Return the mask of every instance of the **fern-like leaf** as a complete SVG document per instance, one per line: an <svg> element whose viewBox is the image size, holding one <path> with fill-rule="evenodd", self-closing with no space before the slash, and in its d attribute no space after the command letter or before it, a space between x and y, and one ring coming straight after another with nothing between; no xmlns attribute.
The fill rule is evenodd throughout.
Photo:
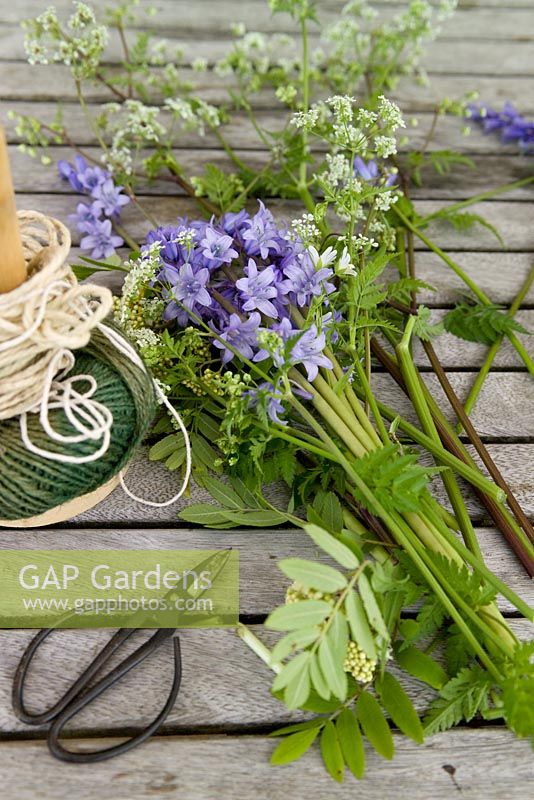
<svg viewBox="0 0 534 800"><path fill-rule="evenodd" d="M413 330L415 335L424 341L428 341L442 334L444 329L443 323L432 324L430 321L430 309L424 306L420 306L418 310L417 317Z"/></svg>
<svg viewBox="0 0 534 800"><path fill-rule="evenodd" d="M463 669L441 689L440 696L432 705L424 721L425 734L430 735L447 730L463 720L470 721L477 712L484 712L489 706L489 696L492 685L490 675L477 665Z"/></svg>
<svg viewBox="0 0 534 800"><path fill-rule="evenodd" d="M423 467L417 463L417 455L411 453L401 454L399 445L391 444L370 453L354 462L354 467L358 474L382 505L389 511L415 511L419 510L431 476L436 472L435 468L430 469ZM363 494L355 490L356 499L362 503L369 511L373 511Z"/></svg>
<svg viewBox="0 0 534 800"><path fill-rule="evenodd" d="M470 305L463 303L457 306L444 317L443 324L447 331L464 340L477 342L488 345L492 344L501 336L513 332L529 334L526 329L496 305Z"/></svg>

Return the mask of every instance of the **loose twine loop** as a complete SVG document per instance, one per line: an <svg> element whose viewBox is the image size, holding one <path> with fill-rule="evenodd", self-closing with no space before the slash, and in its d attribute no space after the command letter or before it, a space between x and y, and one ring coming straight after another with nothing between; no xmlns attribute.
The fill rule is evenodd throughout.
<svg viewBox="0 0 534 800"><path fill-rule="evenodd" d="M144 364L134 348L120 333L102 322L112 309L112 294L107 288L89 284L79 284L67 260L71 241L69 231L61 222L34 211L20 211L18 215L24 254L28 267L28 280L10 292L0 295L0 421L19 416L21 439L27 450L48 460L76 464L94 461L104 456L110 445L113 415L106 406L93 398L98 387L95 378L89 374L67 376L76 361L72 351L88 345L93 329L98 328L115 348L146 372ZM93 440L97 446L89 455L78 456L39 448L29 439L27 417L29 413L39 414L40 423L49 439L61 444L74 444ZM176 421L185 439L186 451L186 467L183 485L177 495L161 504L135 496L126 486L121 472L120 479L124 490L133 500L155 507L163 507L174 503L185 492L191 473L191 449L187 431L180 416L172 406L158 385L154 382L155 393ZM67 435L52 428L49 414L56 409L62 409L73 431Z"/></svg>

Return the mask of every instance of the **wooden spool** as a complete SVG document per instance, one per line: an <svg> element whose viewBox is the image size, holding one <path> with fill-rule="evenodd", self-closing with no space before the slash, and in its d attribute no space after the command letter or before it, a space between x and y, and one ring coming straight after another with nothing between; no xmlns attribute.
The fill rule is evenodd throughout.
<svg viewBox="0 0 534 800"><path fill-rule="evenodd" d="M39 257L39 252L33 254L33 258L25 259L15 202L12 179L9 164L4 130L0 126L0 293L9 293L25 282L27 278L27 269L29 261ZM73 499L39 515L17 520L0 520L0 526L14 528L30 528L59 523L69 519L95 506L108 496L119 483L118 474L104 485L89 493ZM43 242L42 254L44 258L47 248L47 243Z"/></svg>

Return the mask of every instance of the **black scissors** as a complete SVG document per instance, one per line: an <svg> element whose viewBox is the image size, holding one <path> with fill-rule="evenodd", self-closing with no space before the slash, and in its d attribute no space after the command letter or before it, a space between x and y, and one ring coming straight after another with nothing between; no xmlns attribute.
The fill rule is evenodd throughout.
<svg viewBox="0 0 534 800"><path fill-rule="evenodd" d="M113 669L91 686L92 679L102 672L115 653L136 633L137 629L121 629L117 631L92 662L56 704L42 713L34 714L27 711L24 698L24 686L33 657L43 642L56 629L47 629L39 632L30 643L19 663L14 678L12 697L13 708L16 715L24 724L37 725L52 723L48 729L47 742L51 754L60 760L73 763L95 763L115 757L136 747L156 733L166 720L174 705L180 689L182 669L180 642L175 629L159 629L145 642ZM138 734L124 742L112 747L90 752L77 752L66 749L59 740L64 727L71 719L154 653L169 639L173 639L174 676L171 690L165 705L155 719Z"/></svg>
<svg viewBox="0 0 534 800"><path fill-rule="evenodd" d="M24 688L29 669L37 650L56 628L41 630L29 644L19 663L14 678L12 694L13 710L19 720L29 725L51 724L48 730L47 741L51 754L59 760L72 763L96 763L118 756L135 748L156 733L166 720L174 706L180 689L182 674L182 664L180 644L176 629L159 629L145 642L113 669L91 685L92 681L103 671L116 652L123 647L139 628L124 628L117 631L91 663L55 705L42 713L34 714L27 711L24 696ZM148 658L170 639L173 643L174 677L168 699L157 717L139 733L122 743L112 747L90 752L78 752L69 750L61 744L60 739L64 727L71 719ZM209 557L197 568L215 565L214 576L223 569L231 551L225 550ZM204 590L194 591L195 597L203 594ZM165 597L170 599L173 595L172 590Z"/></svg>

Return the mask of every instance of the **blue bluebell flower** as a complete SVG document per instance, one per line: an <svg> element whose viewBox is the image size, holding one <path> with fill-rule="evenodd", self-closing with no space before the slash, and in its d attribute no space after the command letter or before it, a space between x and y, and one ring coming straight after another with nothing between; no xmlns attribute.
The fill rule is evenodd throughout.
<svg viewBox="0 0 534 800"><path fill-rule="evenodd" d="M298 328L294 328L289 318L285 318L271 326L270 330L278 333L280 340L280 347L274 351L269 351L264 348L260 349L253 358L257 362L271 357L276 367L302 365L306 369L309 381L313 381L317 376L319 367L332 368L332 363L329 358L324 355L323 351L326 345L326 340L324 332L318 333L315 323L304 331Z"/></svg>
<svg viewBox="0 0 534 800"><path fill-rule="evenodd" d="M276 254L280 252L282 238L274 220L273 215L266 208L262 201L259 201L260 209L254 216L245 222L245 229L242 235L245 243L245 249L248 255L255 256L259 255L263 259L267 259L271 253Z"/></svg>
<svg viewBox="0 0 534 800"><path fill-rule="evenodd" d="M280 389L269 382L263 382L255 389L251 390L247 393L250 401L250 406L254 408L263 405L268 416L274 423L281 425L288 425L287 421L280 417L287 412L282 402L282 395Z"/></svg>
<svg viewBox="0 0 534 800"><path fill-rule="evenodd" d="M223 232L218 231L215 227L208 226L205 231L205 236L200 242L202 255L208 260L213 268L219 267L224 263L228 264L238 257L238 251L232 247L233 241L231 236Z"/></svg>
<svg viewBox="0 0 534 800"><path fill-rule="evenodd" d="M122 186L116 186L111 178L108 178L103 181L96 183L91 191L91 195L95 201L93 204L95 208L99 209L106 217L119 217L123 206L130 202L129 198L122 194Z"/></svg>
<svg viewBox="0 0 534 800"><path fill-rule="evenodd" d="M259 272L255 260L250 258L245 269L246 277L237 280L235 284L241 295L241 299L246 301L242 304L243 311L252 311L257 310L269 317L277 319L279 315L277 309L270 300L276 298L278 293L274 283L275 276L272 267L266 267Z"/></svg>
<svg viewBox="0 0 534 800"><path fill-rule="evenodd" d="M94 202L90 204L80 203L77 206L76 213L69 215L69 219L74 223L80 232L91 233L93 230L95 225L100 219L100 208L95 208L95 204Z"/></svg>
<svg viewBox="0 0 534 800"><path fill-rule="evenodd" d="M93 259L103 259L108 258L114 254L116 248L120 247L124 244L123 240L120 236L113 234L111 221L108 219L104 220L96 220L91 228L86 227L85 234L80 243L82 249L90 252Z"/></svg>
<svg viewBox="0 0 534 800"><path fill-rule="evenodd" d="M382 185L385 187L390 187L396 183L397 179L397 172L393 170L385 168L381 172L377 162L373 158L366 162L360 157L356 156L354 160L354 175L373 185Z"/></svg>
<svg viewBox="0 0 534 800"><path fill-rule="evenodd" d="M253 312L248 319L244 320L237 314L231 314L225 327L221 330L216 332L221 337L213 341L214 346L223 351L221 359L224 365L234 358L234 350L237 350L245 359L251 359L254 354L254 350L257 346L257 334L261 319L259 312ZM225 342L232 346L233 350L225 346Z"/></svg>
<svg viewBox="0 0 534 800"><path fill-rule="evenodd" d="M113 241L121 243L114 246L120 246L124 244L123 238L111 234L111 220L119 217L122 207L130 202L129 198L121 193L123 187L115 186L110 173L98 167L90 167L82 156L76 155L74 161L74 165L64 160L58 161L58 172L63 179L68 180L72 188L80 194L89 194L95 201L89 206L82 204L78 205L76 214L70 215L70 219L75 223L78 230L82 233L88 234L81 239L81 246L83 250L91 250L93 258L106 258L114 254L114 247L109 243ZM106 252L106 256L94 254ZM103 223L109 221L109 226Z"/></svg>
<svg viewBox="0 0 534 800"><path fill-rule="evenodd" d="M511 103L506 102L500 112L484 104L471 104L468 108L468 118L480 124L485 134L499 131L503 142L517 141L521 149L527 151L534 149L534 121L526 120Z"/></svg>
<svg viewBox="0 0 534 800"><path fill-rule="evenodd" d="M186 325L189 318L187 311L195 312L200 311L197 307L209 307L212 303L212 299L206 287L209 280L210 274L208 268L202 268L195 271L190 263L185 263L177 269L168 266L164 268L165 279L171 284L171 288L165 293L170 300L164 312L165 321L176 319L180 325Z"/></svg>
<svg viewBox="0 0 534 800"><path fill-rule="evenodd" d="M326 267L316 270L310 254L306 252L298 256L296 260L284 267L283 272L285 278L280 284L281 294L288 295L290 302L302 307L308 305L313 297L320 297L323 293L327 295L336 290L334 284L328 282L329 278L333 277L333 271Z"/></svg>

